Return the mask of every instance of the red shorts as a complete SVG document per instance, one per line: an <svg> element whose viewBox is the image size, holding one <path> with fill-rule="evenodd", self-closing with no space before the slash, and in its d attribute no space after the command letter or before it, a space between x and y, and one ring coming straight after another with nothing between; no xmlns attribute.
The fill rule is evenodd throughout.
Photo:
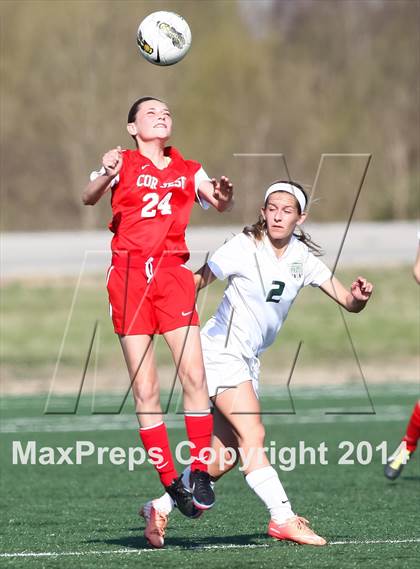
<svg viewBox="0 0 420 569"><path fill-rule="evenodd" d="M172 256L157 258L148 261L143 258L132 255L113 255L111 266L108 270L107 283L111 315L116 333L121 335L160 334L185 326L199 326L199 320L196 308L196 293L192 271L182 264L182 259Z"/></svg>

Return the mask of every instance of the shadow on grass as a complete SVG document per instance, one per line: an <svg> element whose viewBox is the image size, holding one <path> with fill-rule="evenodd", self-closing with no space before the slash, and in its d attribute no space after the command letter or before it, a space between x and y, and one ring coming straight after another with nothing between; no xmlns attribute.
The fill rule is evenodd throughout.
<svg viewBox="0 0 420 569"><path fill-rule="evenodd" d="M420 476L403 476L401 479L401 481L420 481Z"/></svg>
<svg viewBox="0 0 420 569"><path fill-rule="evenodd" d="M226 536L212 536L196 538L187 537L183 538L175 538L167 537L165 540L165 547L178 547L188 549L200 548L205 546L218 545L261 545L261 539L268 544L272 543L267 538L267 534L258 533L253 534L246 534ZM84 543L99 543L136 549L142 549L150 547L143 535L137 536L129 536L104 540L98 539L89 540Z"/></svg>
<svg viewBox="0 0 420 569"><path fill-rule="evenodd" d="M404 475L399 478L392 480L385 481L385 486L388 488L392 488L394 489L400 487L405 482L420 481L420 475Z"/></svg>

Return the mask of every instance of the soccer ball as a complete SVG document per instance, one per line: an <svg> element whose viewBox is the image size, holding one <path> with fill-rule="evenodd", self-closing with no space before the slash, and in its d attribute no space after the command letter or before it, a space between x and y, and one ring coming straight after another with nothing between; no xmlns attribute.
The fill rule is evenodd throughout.
<svg viewBox="0 0 420 569"><path fill-rule="evenodd" d="M157 65L168 66L176 63L185 57L191 45L191 31L186 20L176 13L165 11L159 11L149 14L140 24L137 33L137 44L142 55L150 62Z"/></svg>

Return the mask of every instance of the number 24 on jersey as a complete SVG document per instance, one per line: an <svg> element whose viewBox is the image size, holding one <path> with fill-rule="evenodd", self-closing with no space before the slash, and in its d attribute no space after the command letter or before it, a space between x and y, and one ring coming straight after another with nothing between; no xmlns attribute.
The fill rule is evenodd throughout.
<svg viewBox="0 0 420 569"><path fill-rule="evenodd" d="M147 202L145 206L141 209L141 217L150 218L155 217L159 211L163 215L170 215L172 212L170 201L172 196L172 192L167 193L159 202L159 196L156 192L151 192L144 195L143 202Z"/></svg>

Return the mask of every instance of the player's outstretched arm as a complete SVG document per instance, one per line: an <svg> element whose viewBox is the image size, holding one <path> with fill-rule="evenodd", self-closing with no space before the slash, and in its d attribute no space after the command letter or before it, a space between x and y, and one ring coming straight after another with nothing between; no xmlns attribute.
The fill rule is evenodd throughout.
<svg viewBox="0 0 420 569"><path fill-rule="evenodd" d="M204 288L213 282L217 278L212 272L207 264L204 264L194 275L194 279L197 292L198 291L203 288Z"/></svg>
<svg viewBox="0 0 420 569"><path fill-rule="evenodd" d="M105 171L103 174L90 181L84 190L82 196L82 200L85 205L95 205L103 195L110 187L113 179L117 176L121 168L123 162L122 155L122 151L120 145L104 154L102 160L102 164Z"/></svg>
<svg viewBox="0 0 420 569"><path fill-rule="evenodd" d="M363 277L359 276L352 284L349 292L335 276L323 283L320 287L322 291L348 311L356 313L362 311L371 296L374 286Z"/></svg>
<svg viewBox="0 0 420 569"><path fill-rule="evenodd" d="M214 178L210 181L202 181L198 189L199 197L209 203L220 212L229 211L232 209L234 201L233 196L233 185L227 177L222 176L219 182Z"/></svg>

